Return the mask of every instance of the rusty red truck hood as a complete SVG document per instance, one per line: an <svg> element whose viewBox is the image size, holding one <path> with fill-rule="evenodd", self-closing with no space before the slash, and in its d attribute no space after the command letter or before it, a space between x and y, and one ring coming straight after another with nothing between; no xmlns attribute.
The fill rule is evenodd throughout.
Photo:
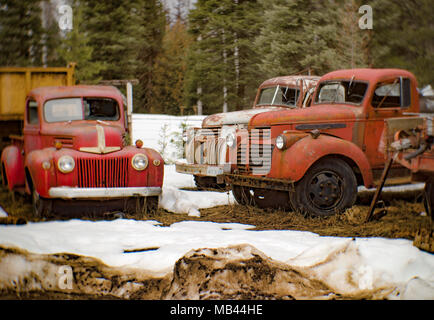
<svg viewBox="0 0 434 320"><path fill-rule="evenodd" d="M256 107L251 109L224 113L219 113L211 115L205 118L202 123L202 128L219 127L225 125L244 124L248 124L251 118L256 115L261 113L285 109L289 109L287 107L271 106L264 107Z"/></svg>
<svg viewBox="0 0 434 320"><path fill-rule="evenodd" d="M66 123L61 126L57 125L52 127L47 127L40 131L42 135L53 137L53 146L56 141L62 142L63 146L86 152L97 153L108 153L109 148L114 147L118 150L123 147L123 139L124 129L120 126L101 123L94 121L91 123L82 121L84 122L78 122ZM114 149L110 152L117 151Z"/></svg>
<svg viewBox="0 0 434 320"><path fill-rule="evenodd" d="M255 115L251 120L249 126L250 128L259 127L270 127L268 126L296 123L334 122L344 121L350 121L355 120L362 111L362 106L332 105L320 104L322 105L315 105L307 108L299 109L287 109L263 113Z"/></svg>

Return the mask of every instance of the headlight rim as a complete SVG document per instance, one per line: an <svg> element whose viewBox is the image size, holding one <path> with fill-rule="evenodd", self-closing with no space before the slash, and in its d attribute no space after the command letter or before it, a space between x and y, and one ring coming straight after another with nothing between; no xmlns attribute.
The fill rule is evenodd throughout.
<svg viewBox="0 0 434 320"><path fill-rule="evenodd" d="M133 156L131 160L131 166L137 171L142 171L146 169L149 165L149 161L148 157L145 154L139 153ZM146 161L146 165L142 168L138 168L135 163L135 159L139 157L143 157Z"/></svg>
<svg viewBox="0 0 434 320"><path fill-rule="evenodd" d="M70 173L75 169L75 161L73 157L69 155L62 155L57 161L57 167L59 171L65 174ZM72 160L72 165L71 169L66 170L62 167L61 162L65 159Z"/></svg>

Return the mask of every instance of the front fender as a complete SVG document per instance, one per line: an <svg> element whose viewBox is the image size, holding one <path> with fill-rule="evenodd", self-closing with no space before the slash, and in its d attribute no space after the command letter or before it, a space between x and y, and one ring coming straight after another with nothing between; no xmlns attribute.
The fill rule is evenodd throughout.
<svg viewBox="0 0 434 320"><path fill-rule="evenodd" d="M5 148L2 153L1 157L2 169L7 180L7 187L11 190L17 187L22 187L25 185L24 162L23 156L20 148L14 145L12 145Z"/></svg>
<svg viewBox="0 0 434 320"><path fill-rule="evenodd" d="M315 162L324 157L329 156L337 156L344 157L353 161L358 168L362 176L364 185L367 187L373 186L373 177L371 167L366 156L360 148L352 142L331 136L321 134L316 139L309 135L299 140L287 149L283 150L275 149L273 150L271 170L268 177L275 178L286 179L294 181L298 181L305 175L307 171Z"/></svg>
<svg viewBox="0 0 434 320"><path fill-rule="evenodd" d="M145 154L147 157L149 162L147 168L142 172L140 172L130 169L129 180L130 186L149 186L160 187L163 185L164 169L164 161L162 157L158 152L153 149L149 148L137 148L132 146L124 147L125 154L131 159L135 154L140 153Z"/></svg>
<svg viewBox="0 0 434 320"><path fill-rule="evenodd" d="M32 185L41 197L49 198L49 194L48 191L51 185L52 186L56 185L56 176L54 158L55 148L46 148L48 149L36 150L30 152L27 156L25 160L25 168L30 176L26 177L29 179L27 182L32 184ZM42 165L44 161L50 162L50 167L48 169L44 169ZM30 193L31 191L30 189L26 190Z"/></svg>

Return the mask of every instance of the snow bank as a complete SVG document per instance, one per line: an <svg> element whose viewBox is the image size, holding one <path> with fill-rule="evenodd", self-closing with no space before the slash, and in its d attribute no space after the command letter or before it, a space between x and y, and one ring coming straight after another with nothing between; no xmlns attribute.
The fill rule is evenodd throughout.
<svg viewBox="0 0 434 320"><path fill-rule="evenodd" d="M137 268L162 276L172 271L176 261L190 251L205 248L222 248L235 245L248 244L256 248L272 259L294 267L301 268L341 294L353 294L365 290L375 291L391 288L389 298L422 299L434 299L434 255L421 251L412 245L412 241L375 238L359 238L354 240L347 238L323 237L309 232L293 231L257 231L249 230L252 226L239 224L187 221L175 223L169 227L161 227L157 221L139 221L118 219L113 221L100 221L96 222L75 220L57 222L29 223L23 226L0 226L0 244L19 247L34 253L47 254L65 252L97 258L109 266L127 268Z"/></svg>
<svg viewBox="0 0 434 320"><path fill-rule="evenodd" d="M0 205L0 217L7 217L8 215L6 211L4 211L4 210Z"/></svg>
<svg viewBox="0 0 434 320"><path fill-rule="evenodd" d="M195 186L194 180L192 175L177 173L174 165L165 165L165 171L162 194L159 201L159 206L172 213L187 214L190 216L200 216L199 208L209 208L221 205L226 205L235 203L232 193L200 191L192 191L180 190L180 188L194 188Z"/></svg>

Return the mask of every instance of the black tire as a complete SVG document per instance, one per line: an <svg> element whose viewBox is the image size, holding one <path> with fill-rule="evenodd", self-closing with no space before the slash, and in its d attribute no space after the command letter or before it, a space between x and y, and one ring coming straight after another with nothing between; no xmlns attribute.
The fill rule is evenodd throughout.
<svg viewBox="0 0 434 320"><path fill-rule="evenodd" d="M5 166L3 162L1 165L1 172L2 186L6 187L7 189L8 185L8 182L6 174Z"/></svg>
<svg viewBox="0 0 434 320"><path fill-rule="evenodd" d="M146 211L146 213L152 215L156 214L158 210L159 198L158 196L154 196L150 197L146 197L143 199L144 203L144 207Z"/></svg>
<svg viewBox="0 0 434 320"><path fill-rule="evenodd" d="M275 209L287 211L292 211L292 207L290 203L289 192L283 191L274 190L266 189L254 189L254 202L259 208L266 209Z"/></svg>
<svg viewBox="0 0 434 320"><path fill-rule="evenodd" d="M220 184L217 183L217 179L216 177L208 176L199 176L195 175L194 177L195 183L197 187L199 190L214 189L225 189L226 187L226 183Z"/></svg>
<svg viewBox="0 0 434 320"><path fill-rule="evenodd" d="M32 193L32 202L33 212L36 217L46 217L51 213L52 209L52 200L50 199L41 198L37 191L33 188Z"/></svg>
<svg viewBox="0 0 434 320"><path fill-rule="evenodd" d="M433 221L434 221L434 214L433 210L434 206L434 179L430 179L432 180L427 181L425 185L424 194L424 204L427 215L430 216Z"/></svg>
<svg viewBox="0 0 434 320"><path fill-rule="evenodd" d="M156 196L148 197L132 197L128 199L124 211L129 214L139 217L147 214L152 215L156 213L158 209L158 203L160 197Z"/></svg>
<svg viewBox="0 0 434 320"><path fill-rule="evenodd" d="M346 209L354 205L357 195L357 181L354 173L351 168L345 161L334 158L328 158L319 161L312 166L301 180L295 184L295 191L290 193L290 199L292 206L295 210L307 215L318 216L328 216L341 213Z"/></svg>
<svg viewBox="0 0 434 320"><path fill-rule="evenodd" d="M238 203L242 205L255 205L253 196L252 195L249 188L244 187L236 185L232 185L231 187L233 196Z"/></svg>

